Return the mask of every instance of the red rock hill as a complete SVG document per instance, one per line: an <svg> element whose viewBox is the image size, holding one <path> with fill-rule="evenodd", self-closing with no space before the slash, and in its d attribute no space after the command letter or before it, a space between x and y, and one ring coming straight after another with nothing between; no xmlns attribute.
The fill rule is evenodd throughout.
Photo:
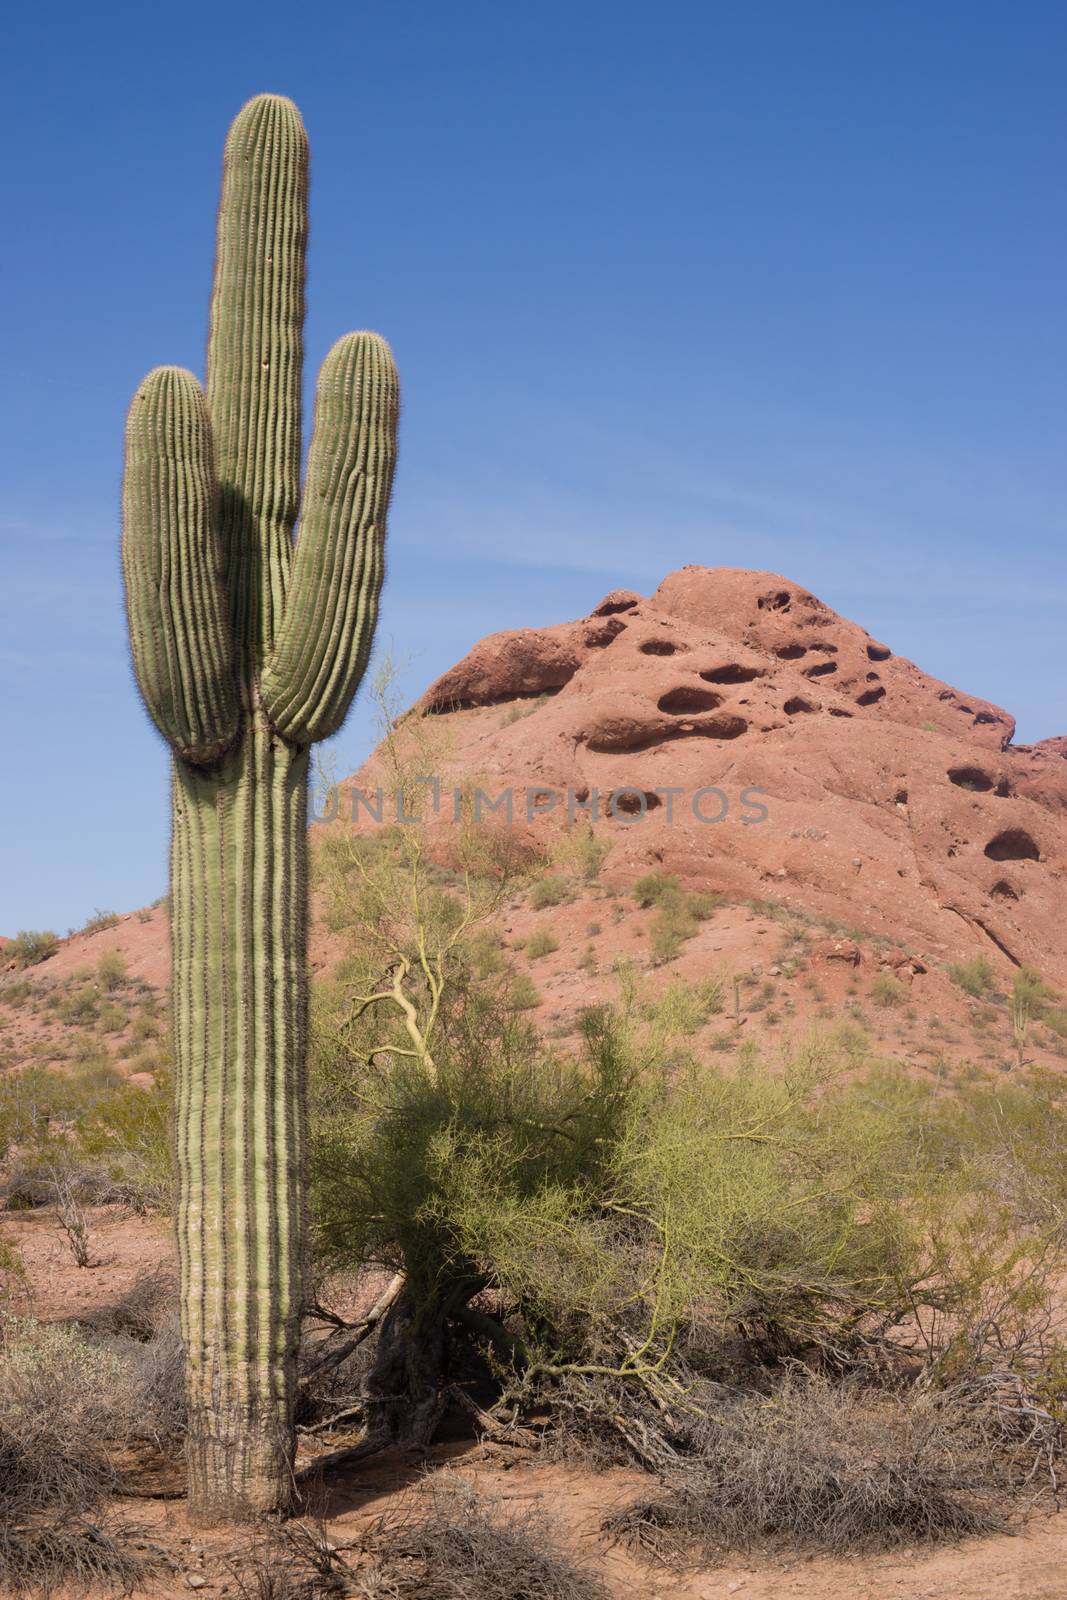
<svg viewBox="0 0 1067 1600"><path fill-rule="evenodd" d="M510 788L514 823L537 835L552 831L593 804L611 849L604 873L624 883L655 865L735 898L769 898L909 943L938 960L983 949L998 962L1033 963L1055 981L1067 982L1067 942L1060 937L1067 849L1067 738L1013 747L1014 719L1004 710L932 678L794 582L771 573L689 566L667 576L650 598L617 590L575 623L490 635L432 685L415 710L425 734L433 717L447 817L449 785L476 782L493 801ZM383 770L373 757L352 782L373 791Z"/></svg>

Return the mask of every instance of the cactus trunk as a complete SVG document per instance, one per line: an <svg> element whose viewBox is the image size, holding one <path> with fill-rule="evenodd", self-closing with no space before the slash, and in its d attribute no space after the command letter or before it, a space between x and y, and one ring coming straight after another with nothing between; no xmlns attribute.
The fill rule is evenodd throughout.
<svg viewBox="0 0 1067 1600"><path fill-rule="evenodd" d="M178 1237L189 1416L188 1467L191 1511L204 1521L240 1518L293 1504L294 1382L302 1298L307 1000L307 778L309 745L339 728L364 672L373 638L384 563L385 521L393 475L398 404L396 374L387 345L374 334L347 334L330 351L320 373L300 528L292 544L299 496L300 396L308 146L296 107L278 96L258 96L241 111L226 140L205 395L191 373L168 367L151 372L134 397L127 426L123 555L131 649L145 707L174 752L171 893L177 1092Z"/></svg>
<svg viewBox="0 0 1067 1600"><path fill-rule="evenodd" d="M303 1066L306 1050L306 752L294 751L262 724L251 726L237 751L217 774L175 763L171 902L177 1081L178 1227L182 1326L190 1407L188 1451L190 1510L202 1519L270 1509L291 1474L293 1444L292 1394L299 1328L303 1234L302 1162L305 1142Z"/></svg>

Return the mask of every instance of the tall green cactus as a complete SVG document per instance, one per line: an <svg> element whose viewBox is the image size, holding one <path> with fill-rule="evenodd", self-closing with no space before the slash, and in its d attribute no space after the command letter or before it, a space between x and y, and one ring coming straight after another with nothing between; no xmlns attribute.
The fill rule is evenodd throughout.
<svg viewBox="0 0 1067 1600"><path fill-rule="evenodd" d="M339 728L366 667L376 621L387 509L394 467L399 387L388 346L373 333L348 334L329 351L319 379L299 534L292 542L300 497L302 327L309 153L300 114L289 100L264 94L242 108L225 148L205 395L190 372L165 367L148 374L132 401L126 436L123 555L130 637L137 679L149 714L173 751L171 905L177 1082L178 1237L189 1412L188 1465L191 1510L203 1520L229 1519L288 1504L292 1497L294 1371L301 1305L304 1216L308 746Z"/></svg>

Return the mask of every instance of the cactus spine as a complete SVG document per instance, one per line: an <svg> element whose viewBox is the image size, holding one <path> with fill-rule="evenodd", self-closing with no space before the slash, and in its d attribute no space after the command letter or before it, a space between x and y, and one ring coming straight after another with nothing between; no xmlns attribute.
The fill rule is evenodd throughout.
<svg viewBox="0 0 1067 1600"><path fill-rule="evenodd" d="M230 130L225 151L207 365L206 398L191 373L168 367L149 373L134 397L127 424L123 511L123 561L132 656L145 707L173 751L171 878L179 1256L189 1412L188 1465L191 1510L203 1520L222 1520L287 1505L292 1497L294 1371L301 1310L307 1013L306 939L308 746L340 727L364 671L375 627L395 451L398 387L390 351L375 334L348 334L334 346L320 371L299 534L292 539L300 501L301 379L308 170L307 135L293 103L266 94L245 105Z"/></svg>

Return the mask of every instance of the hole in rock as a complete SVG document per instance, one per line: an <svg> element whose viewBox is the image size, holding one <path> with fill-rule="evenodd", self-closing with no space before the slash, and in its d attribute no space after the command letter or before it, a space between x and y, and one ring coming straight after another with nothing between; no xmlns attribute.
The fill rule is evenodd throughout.
<svg viewBox="0 0 1067 1600"><path fill-rule="evenodd" d="M1007 880L1000 879L989 890L991 897L1007 900L1014 901L1019 900L1019 894Z"/></svg>
<svg viewBox="0 0 1067 1600"><path fill-rule="evenodd" d="M1026 830L1019 828L1010 828L1003 831L994 836L985 847L985 855L990 859L998 861L1017 860L1040 860L1040 851L1038 845Z"/></svg>
<svg viewBox="0 0 1067 1600"><path fill-rule="evenodd" d="M611 618L598 625L594 625L588 628L584 636L584 643L591 648L604 648L611 644L618 636L626 630L626 623L617 618Z"/></svg>
<svg viewBox="0 0 1067 1600"><path fill-rule="evenodd" d="M838 670L838 664L830 659L812 665L804 670L804 675L809 678L815 678L832 674Z"/></svg>
<svg viewBox="0 0 1067 1600"><path fill-rule="evenodd" d="M700 671L700 677L707 682L725 685L740 684L750 682L764 675L764 669L746 666L736 663L727 663L720 667Z"/></svg>
<svg viewBox="0 0 1067 1600"><path fill-rule="evenodd" d="M784 712L790 716L802 713L813 713L817 709L812 703L799 696L795 696L788 700L783 707Z"/></svg>
<svg viewBox="0 0 1067 1600"><path fill-rule="evenodd" d="M908 805L908 791L905 789L898 789L894 797L896 805Z"/></svg>
<svg viewBox="0 0 1067 1600"><path fill-rule="evenodd" d="M835 707L829 707L829 716L851 718L853 713L843 708Z"/></svg>
<svg viewBox="0 0 1067 1600"><path fill-rule="evenodd" d="M771 592L758 598L757 604L759 609L766 609L780 611L786 611L790 608L791 596L788 590L780 590Z"/></svg>
<svg viewBox="0 0 1067 1600"><path fill-rule="evenodd" d="M740 716L726 715L719 717L712 717L693 724L686 725L678 730L680 736L700 736L725 740L737 738L746 732L748 727L747 721Z"/></svg>
<svg viewBox="0 0 1067 1600"><path fill-rule="evenodd" d="M774 652L779 660L794 660L799 659L806 655L808 649L803 645L794 643L777 647Z"/></svg>
<svg viewBox="0 0 1067 1600"><path fill-rule="evenodd" d="M860 706L869 706L875 704L885 696L886 692L884 686L878 686L866 691L857 697L856 703Z"/></svg>
<svg viewBox="0 0 1067 1600"><path fill-rule="evenodd" d="M995 724L998 720L993 714L981 711L975 714L974 718L975 724Z"/></svg>
<svg viewBox="0 0 1067 1600"><path fill-rule="evenodd" d="M838 654L838 645L826 642L815 642L810 645L811 650L826 654Z"/></svg>
<svg viewBox="0 0 1067 1600"><path fill-rule="evenodd" d="M884 661L890 659L892 654L891 650L883 645L872 642L867 644L866 651L869 660L874 661Z"/></svg>
<svg viewBox="0 0 1067 1600"><path fill-rule="evenodd" d="M662 798L653 792L628 789L621 791L615 791L608 799L608 815L621 814L629 816L640 815L643 808L646 813L662 805ZM642 808L642 796L644 803Z"/></svg>
<svg viewBox="0 0 1067 1600"><path fill-rule="evenodd" d="M947 774L949 781L958 787L974 792L987 792L993 788L993 779L982 769L972 766L950 768Z"/></svg>
<svg viewBox="0 0 1067 1600"><path fill-rule="evenodd" d="M715 710L721 703L722 697L709 690L695 686L685 685L672 690L663 695L658 702L658 710L672 714L682 714L696 711Z"/></svg>
<svg viewBox="0 0 1067 1600"><path fill-rule="evenodd" d="M500 693L496 695L487 695L474 698L443 698L428 703L425 708L426 715L445 715L461 711L504 705L526 700L537 700L553 696L559 693L564 684L552 684L535 689Z"/></svg>
<svg viewBox="0 0 1067 1600"><path fill-rule="evenodd" d="M708 716L698 721L652 727L645 723L635 722L629 725L609 725L589 731L587 742L589 750L598 753L611 753L643 750L663 744L674 739L693 736L728 740L738 737L747 731L748 725L746 720L737 715Z"/></svg>
<svg viewBox="0 0 1067 1600"><path fill-rule="evenodd" d="M865 674L865 681L870 682L880 682L880 676L877 672L871 671Z"/></svg>
<svg viewBox="0 0 1067 1600"><path fill-rule="evenodd" d="M641 653L654 656L669 656L675 654L679 647L674 643L666 639L652 638L641 643L638 648Z"/></svg>

